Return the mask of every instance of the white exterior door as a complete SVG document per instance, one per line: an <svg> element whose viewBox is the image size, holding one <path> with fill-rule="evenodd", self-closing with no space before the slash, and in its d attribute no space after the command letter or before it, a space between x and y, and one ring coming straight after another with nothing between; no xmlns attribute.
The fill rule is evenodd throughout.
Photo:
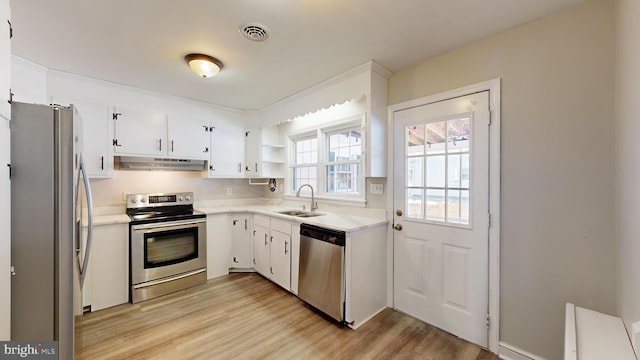
<svg viewBox="0 0 640 360"><path fill-rule="evenodd" d="M394 112L394 306L399 310L469 341L486 347L488 343L487 320L488 306L489 174L489 92L478 93Z"/></svg>

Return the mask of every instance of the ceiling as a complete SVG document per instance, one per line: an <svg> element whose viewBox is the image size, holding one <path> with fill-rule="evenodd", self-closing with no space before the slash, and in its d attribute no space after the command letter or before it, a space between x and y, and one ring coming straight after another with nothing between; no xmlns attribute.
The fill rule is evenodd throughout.
<svg viewBox="0 0 640 360"><path fill-rule="evenodd" d="M375 61L393 72L462 45L546 15L575 4L581 0L495 0L479 2L471 0L160 0L11 0L11 12L14 35L12 46L12 54L49 68L238 109L257 110L371 60ZM214 78L202 79L192 73L182 58L190 52L205 53L219 58L224 64L223 70ZM252 42L242 37L237 30L245 22L259 22L270 30L271 38L264 42Z"/></svg>

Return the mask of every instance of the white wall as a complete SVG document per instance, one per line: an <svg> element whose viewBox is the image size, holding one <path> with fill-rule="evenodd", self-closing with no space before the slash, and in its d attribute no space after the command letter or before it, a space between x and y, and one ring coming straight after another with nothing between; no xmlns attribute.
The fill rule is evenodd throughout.
<svg viewBox="0 0 640 360"><path fill-rule="evenodd" d="M618 311L629 330L631 322L640 321L640 282L638 278L640 274L640 238L638 234L638 225L640 221L640 141L640 74L640 3L636 0L616 0L617 37L616 116L616 224L618 245L617 258Z"/></svg>
<svg viewBox="0 0 640 360"><path fill-rule="evenodd" d="M389 103L393 104L496 78L502 78L501 246L500 340L504 345L550 359L562 358L565 302L607 313L616 313L613 179L614 145L614 15L613 2L606 0L585 0L579 5L465 46L394 73L389 80ZM634 189L639 182L637 177L629 180L628 189Z"/></svg>
<svg viewBox="0 0 640 360"><path fill-rule="evenodd" d="M14 94L14 100L19 102L43 104L48 104L49 100L47 93L47 68L41 66L18 57L12 55L11 77L12 75L12 91Z"/></svg>

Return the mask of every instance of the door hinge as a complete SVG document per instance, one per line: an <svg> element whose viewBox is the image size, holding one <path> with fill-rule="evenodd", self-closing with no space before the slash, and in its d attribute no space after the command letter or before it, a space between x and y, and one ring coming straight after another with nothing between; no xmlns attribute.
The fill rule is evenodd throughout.
<svg viewBox="0 0 640 360"><path fill-rule="evenodd" d="M492 125L493 111L489 110L489 116L488 125L490 126Z"/></svg>
<svg viewBox="0 0 640 360"><path fill-rule="evenodd" d="M117 139L113 139L112 144L114 146L116 146L119 147L123 145L119 144L118 145L118 141Z"/></svg>
<svg viewBox="0 0 640 360"><path fill-rule="evenodd" d="M9 169L9 179L13 178L12 177L12 169L11 164L7 164L7 166Z"/></svg>
<svg viewBox="0 0 640 360"><path fill-rule="evenodd" d="M9 92L8 103L11 104L12 104L13 100L14 93L13 93L11 88L10 87Z"/></svg>
<svg viewBox="0 0 640 360"><path fill-rule="evenodd" d="M237 219L233 219L235 220L232 220L233 224L234 227L237 223L239 221Z"/></svg>
<svg viewBox="0 0 640 360"><path fill-rule="evenodd" d="M114 120L118 120L118 116L123 115L120 113L113 113L112 115L112 119Z"/></svg>
<svg viewBox="0 0 640 360"><path fill-rule="evenodd" d="M9 39L12 39L13 35L13 31L12 24L10 20L7 20L9 27Z"/></svg>
<svg viewBox="0 0 640 360"><path fill-rule="evenodd" d="M254 257L253 260L253 264L256 265L256 261Z"/></svg>
<svg viewBox="0 0 640 360"><path fill-rule="evenodd" d="M491 315L487 314L486 319L486 324L487 328L490 328L490 316Z"/></svg>
<svg viewBox="0 0 640 360"><path fill-rule="evenodd" d="M491 214L490 212L488 215L488 228L490 228L492 223Z"/></svg>
<svg viewBox="0 0 640 360"><path fill-rule="evenodd" d="M245 137L248 137L250 133L250 131L246 131L245 133Z"/></svg>

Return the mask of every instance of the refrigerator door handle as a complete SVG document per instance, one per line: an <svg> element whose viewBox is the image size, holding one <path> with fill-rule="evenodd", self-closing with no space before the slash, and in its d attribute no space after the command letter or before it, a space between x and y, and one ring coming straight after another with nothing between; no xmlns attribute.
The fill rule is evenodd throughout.
<svg viewBox="0 0 640 360"><path fill-rule="evenodd" d="M83 286L89 259L90 252L92 239L93 217L93 212L92 197L88 178L87 177L83 159L81 154L79 160L79 170L78 177L82 176L84 186L87 199L88 224L87 225L87 241L84 255L82 263L80 267L80 280L81 286ZM76 197L76 201L78 201L78 197ZM79 229L80 232L83 229ZM79 178L78 181L79 184Z"/></svg>

